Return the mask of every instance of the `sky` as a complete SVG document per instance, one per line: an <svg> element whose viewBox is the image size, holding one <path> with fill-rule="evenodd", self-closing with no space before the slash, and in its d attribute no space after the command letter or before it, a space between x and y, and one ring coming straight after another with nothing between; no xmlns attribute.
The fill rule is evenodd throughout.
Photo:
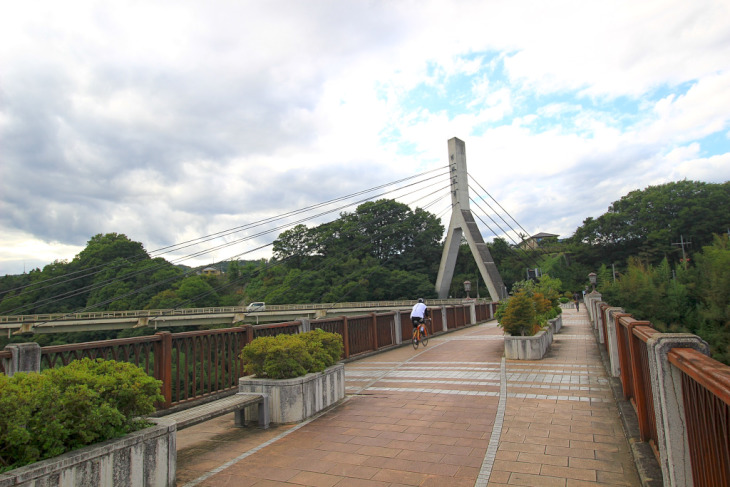
<svg viewBox="0 0 730 487"><path fill-rule="evenodd" d="M448 165L447 141L455 136L465 142L468 172L530 235L541 231L570 237L587 217L598 217L627 192L682 179L719 183L730 181L730 3L725 0L601 1L588 0L342 1L82 1L32 0L0 3L0 275L17 274L77 255L96 233L122 233L152 251ZM199 265L240 255L247 250L225 248L184 264ZM276 234L247 242L252 248L272 241ZM246 255L267 257L266 249Z"/></svg>

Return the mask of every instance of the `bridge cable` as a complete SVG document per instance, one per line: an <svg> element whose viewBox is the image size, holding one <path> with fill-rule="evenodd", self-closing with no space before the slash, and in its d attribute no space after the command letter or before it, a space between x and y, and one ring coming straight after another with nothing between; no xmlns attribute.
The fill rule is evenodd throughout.
<svg viewBox="0 0 730 487"><path fill-rule="evenodd" d="M409 186L404 186L369 198L345 205L339 207L329 211L320 213L287 225L283 225L257 234L209 249L192 254L179 260L184 260L201 255L230 246L245 240L249 240L262 235L315 218L359 203L403 189ZM138 272L126 276L122 279L118 278L105 281L94 286L88 286L74 292L70 292L51 298L37 302L18 308L18 310L31 306L35 306L61 300L70 298L83 293L100 288L109 283L126 279L143 272L147 272L147 268ZM171 281L183 278L190 273L186 273L182 275L177 275L160 282L151 284L132 292L111 299L107 301L96 303L83 309L87 310L106 305L118 299L121 299L158 285ZM271 245L271 243L240 254L237 257ZM413 179L414 177L400 179L392 184ZM415 177L422 176L437 171L433 170L415 176ZM285 215L303 213L300 209L300 211L290 212ZM323 203L318 205L313 205L309 208L323 207ZM417 184L429 181L433 177L420 181ZM419 188L408 193L404 196L419 191ZM341 201L345 198L339 198L331 201ZM368 191L360 191L357 195L363 194ZM377 188L385 187L389 185L382 185ZM196 299L195 297L187 301L192 301ZM219 232L216 236L223 232Z"/></svg>
<svg viewBox="0 0 730 487"><path fill-rule="evenodd" d="M147 252L147 257L153 259L172 251L191 246L195 242L201 243L244 230L308 211L370 192L417 178L443 169L445 168L437 168L416 175L404 178L354 193L336 198L300 209L288 212L277 216L264 219L241 226L219 232ZM145 259L145 257L141 257L113 266L109 264L102 264L70 273L72 274L85 273L72 279L68 279L68 274L21 286L0 292L0 296L7 293L43 284L47 285L32 289L36 291L44 289L50 285L57 285L47 283L62 279L61 283L66 283L78 279L95 275L105 269L119 267ZM97 272L90 273L89 270L102 269Z"/></svg>

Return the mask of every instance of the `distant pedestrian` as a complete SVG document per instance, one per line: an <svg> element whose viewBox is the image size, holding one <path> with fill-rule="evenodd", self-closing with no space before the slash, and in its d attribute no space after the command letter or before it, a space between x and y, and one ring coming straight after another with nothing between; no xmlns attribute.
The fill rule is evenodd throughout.
<svg viewBox="0 0 730 487"><path fill-rule="evenodd" d="M575 305L577 311L579 311L580 296L576 291L573 296L574 301Z"/></svg>

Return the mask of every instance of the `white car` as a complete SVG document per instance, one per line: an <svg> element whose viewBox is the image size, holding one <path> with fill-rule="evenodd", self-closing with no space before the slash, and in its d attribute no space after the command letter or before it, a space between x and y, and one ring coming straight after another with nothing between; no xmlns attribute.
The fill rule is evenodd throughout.
<svg viewBox="0 0 730 487"><path fill-rule="evenodd" d="M261 311L265 311L265 302L252 302L247 306L246 311L249 312Z"/></svg>

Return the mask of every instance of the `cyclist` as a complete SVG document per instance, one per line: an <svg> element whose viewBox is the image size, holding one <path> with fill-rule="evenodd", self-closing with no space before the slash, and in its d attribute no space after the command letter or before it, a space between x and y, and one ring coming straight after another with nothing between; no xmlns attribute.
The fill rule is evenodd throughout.
<svg viewBox="0 0 730 487"><path fill-rule="evenodd" d="M422 298L419 298L417 303L413 307L410 315L412 322L414 331L418 325L424 323L424 318L429 315L429 311Z"/></svg>

